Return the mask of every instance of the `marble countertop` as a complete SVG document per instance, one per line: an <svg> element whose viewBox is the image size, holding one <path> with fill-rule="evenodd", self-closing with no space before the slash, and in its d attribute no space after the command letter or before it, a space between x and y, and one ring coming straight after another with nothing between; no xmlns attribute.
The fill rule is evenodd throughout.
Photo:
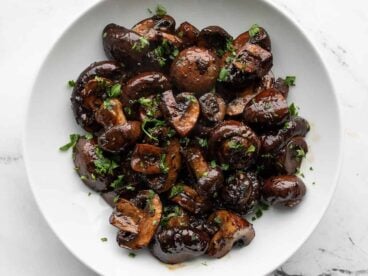
<svg viewBox="0 0 368 276"><path fill-rule="evenodd" d="M278 276L303 275L368 275L368 122L368 79L365 64L368 60L368 4L367 0L272 0L292 17L297 20L315 42L327 63L340 99L343 115L345 155L340 181L328 211L315 231L306 243L285 263L272 274ZM2 0L0 14L0 71L1 87L0 92L2 103L0 109L0 181L2 188L0 195L0 275L94 275L94 273L78 261L59 241L49 228L38 210L27 182L21 151L22 120L27 100L35 75L51 46L67 26L80 14L94 4L98 0L34 0L30 1L16 0Z"/></svg>

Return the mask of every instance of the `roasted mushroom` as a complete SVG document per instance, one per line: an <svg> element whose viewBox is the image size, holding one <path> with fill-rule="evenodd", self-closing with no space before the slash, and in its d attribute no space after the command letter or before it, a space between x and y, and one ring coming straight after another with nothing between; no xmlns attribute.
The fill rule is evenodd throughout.
<svg viewBox="0 0 368 276"><path fill-rule="evenodd" d="M287 207L293 207L299 204L305 195L306 191L306 187L303 181L298 177L294 175L284 175L280 176L276 176L266 179L262 188L262 195L265 200L271 204L276 204L283 205Z"/></svg>
<svg viewBox="0 0 368 276"><path fill-rule="evenodd" d="M209 200L199 195L197 191L186 185L180 184L179 184L172 187L170 193L170 197L172 201L179 205L186 210L194 214L203 213L207 211L211 208L211 204Z"/></svg>
<svg viewBox="0 0 368 276"><path fill-rule="evenodd" d="M229 120L230 121L225 121L217 126L214 130L209 140L209 150L213 157L217 160L219 164L227 164L238 169L245 169L251 165L255 160L260 148L260 141L256 134L247 126L237 121Z"/></svg>
<svg viewBox="0 0 368 276"><path fill-rule="evenodd" d="M207 252L208 255L213 257L220 258L227 254L232 248L235 245L248 246L253 239L255 234L252 224L243 218L229 211L224 210L220 210L215 212L209 217L209 221L213 223L217 223L219 227L218 231L212 238L209 244Z"/></svg>
<svg viewBox="0 0 368 276"><path fill-rule="evenodd" d="M151 190L144 190L139 192L135 198L131 200L121 199L116 203L115 208L110 218L110 223L120 230L117 239L119 246L130 249L140 249L147 246L155 233L161 218L162 206L159 196Z"/></svg>
<svg viewBox="0 0 368 276"><path fill-rule="evenodd" d="M103 104L101 104L98 110L96 110L95 114L95 118L98 123L102 125L105 129L111 128L112 126L125 124L127 122L123 109L121 102L117 99L113 98L115 99L109 99L105 100Z"/></svg>
<svg viewBox="0 0 368 276"><path fill-rule="evenodd" d="M183 47L186 48L193 46L197 43L197 42L199 31L196 27L189 23L190 22L184 21L186 22L181 23L179 27L178 27L176 31L176 35L182 39L183 43Z"/></svg>
<svg viewBox="0 0 368 276"><path fill-rule="evenodd" d="M259 197L259 190L260 186L259 181L256 174L252 172L247 172L237 171L235 174L228 177L222 189L220 194L225 206L232 210L241 214L247 214L248 212L253 210L254 206L258 203Z"/></svg>
<svg viewBox="0 0 368 276"><path fill-rule="evenodd" d="M226 50L226 46L228 41L232 41L232 36L222 28L218 26L209 26L204 28L199 32L197 45L200 47L209 48L207 49L212 49L218 52L223 52Z"/></svg>
<svg viewBox="0 0 368 276"><path fill-rule="evenodd" d="M152 17L144 19L136 24L132 27L132 31L133 31L149 39L151 39L156 35L154 31L158 31L166 33L174 33L176 23L174 18L168 15L160 16L156 15L152 16Z"/></svg>
<svg viewBox="0 0 368 276"><path fill-rule="evenodd" d="M173 81L179 90L192 92L200 95L201 94L208 92L214 87L219 73L219 62L215 54L206 48L194 47L190 47L180 52L179 54L173 62L170 71L170 75Z"/></svg>
<svg viewBox="0 0 368 276"><path fill-rule="evenodd" d="M195 188L200 195L206 197L212 195L216 192L222 187L223 183L223 175L221 170L217 167L213 168L207 163L201 150L197 147L188 147L182 152L192 174L196 180Z"/></svg>
<svg viewBox="0 0 368 276"><path fill-rule="evenodd" d="M197 98L193 94L185 92L178 94L175 98L172 91L168 90L162 94L161 110L163 111L164 115L171 124L173 126L180 136L187 136L194 126L199 116L200 112L200 107Z"/></svg>
<svg viewBox="0 0 368 276"><path fill-rule="evenodd" d="M132 154L131 162L131 166L134 171L145 174L158 174L162 172L160 165L161 160L164 154L164 149L148 144L137 144Z"/></svg>
<svg viewBox="0 0 368 276"><path fill-rule="evenodd" d="M223 120L225 116L226 106L225 102L220 96L213 93L206 93L199 98L199 102L201 107L201 115L208 121L212 123L217 123L223 121Z"/></svg>
<svg viewBox="0 0 368 276"><path fill-rule="evenodd" d="M206 232L195 229L189 228L176 228L162 229L156 234L151 247L151 251L154 256L161 261L165 263L172 264L183 262L193 258L204 254L208 248L209 238Z"/></svg>

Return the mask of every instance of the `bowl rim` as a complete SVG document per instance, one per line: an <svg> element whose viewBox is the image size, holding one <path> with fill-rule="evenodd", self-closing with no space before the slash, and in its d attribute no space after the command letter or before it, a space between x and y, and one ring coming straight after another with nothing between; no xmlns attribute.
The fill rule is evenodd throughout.
<svg viewBox="0 0 368 276"><path fill-rule="evenodd" d="M293 15L289 12L280 4L275 3L270 0L257 0L267 6L282 16L297 29L304 38L310 45L320 62L323 70L327 76L326 80L332 89L332 95L336 103L336 121L338 129L338 135L337 139L338 149L338 154L336 170L332 181L331 194L327 204L324 207L319 218L310 226L307 234L293 250L291 250L286 259L281 263L266 272L266 276L281 266L299 250L312 235L321 221L330 205L335 194L337 185L340 181L344 152L344 145L343 126L341 106L341 101L337 95L335 86L327 65L314 41L309 34L299 23ZM36 192L34 182L31 178L30 173L27 149L27 123L29 119L29 115L31 108L31 100L35 92L35 88L44 66L58 44L73 27L78 24L81 19L88 14L92 9L97 9L110 0L103 0L88 6L81 12L76 15L62 30L58 37L46 51L42 61L38 67L37 72L34 76L31 88L26 95L24 118L23 116L21 149L25 166L25 170L28 182L37 207L42 215L48 226L66 249L81 263L94 272L103 275L105 271L101 271L98 267L93 266L76 253L72 248L62 237L58 235L54 225L49 220L39 203L39 198Z"/></svg>

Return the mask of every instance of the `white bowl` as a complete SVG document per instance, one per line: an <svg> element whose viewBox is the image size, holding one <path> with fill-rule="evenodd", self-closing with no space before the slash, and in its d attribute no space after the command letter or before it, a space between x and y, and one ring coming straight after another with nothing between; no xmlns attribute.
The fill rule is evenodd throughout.
<svg viewBox="0 0 368 276"><path fill-rule="evenodd" d="M127 251L118 247L115 241L116 231L107 221L112 210L97 193L87 196L90 191L81 181L73 169L71 153L60 153L58 148L67 141L69 133L81 133L81 128L75 124L69 99L71 90L67 88L67 80L76 79L82 70L92 62L106 59L102 47L101 32L105 25L112 22L128 27L148 16L147 9L156 6L155 1L118 0L99 3L84 14L69 27L56 43L44 62L36 80L30 99L25 128L24 145L24 156L31 186L41 211L52 229L69 250L83 262L102 275L133 275L129 273L172 275L172 268L159 262L145 251L138 253L135 259L130 258ZM341 157L341 127L337 101L329 75L317 51L298 25L272 5L261 1L247 0L200 0L170 1L161 1L178 23L187 20L199 28L211 25L220 25L235 36L246 30L254 23L264 26L271 36L274 58L273 72L278 76L296 75L296 87L291 89L289 100L298 103L301 115L311 122L312 128L307 139L310 146L310 152L303 166L308 193L300 206L291 210L270 209L262 218L254 222L256 237L250 246L232 251L222 259L211 259L202 258L176 267L175 275L199 275L203 273L221 274L225 271L241 272L245 275L263 275L275 269L291 256L303 243L315 228L330 202L337 180ZM101 242L100 237L107 237L109 242Z"/></svg>

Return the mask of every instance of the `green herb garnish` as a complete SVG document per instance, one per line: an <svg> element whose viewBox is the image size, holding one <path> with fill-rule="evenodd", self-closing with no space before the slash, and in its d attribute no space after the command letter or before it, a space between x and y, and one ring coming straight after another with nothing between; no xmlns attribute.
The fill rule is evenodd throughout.
<svg viewBox="0 0 368 276"><path fill-rule="evenodd" d="M221 169L225 171L229 169L229 164L223 164L225 163L221 164Z"/></svg>
<svg viewBox="0 0 368 276"><path fill-rule="evenodd" d="M228 69L227 69L224 67L222 67L220 71L218 81L226 81L228 79L229 73Z"/></svg>
<svg viewBox="0 0 368 276"><path fill-rule="evenodd" d="M254 24L250 27L249 32L250 37L254 37L255 36L260 32L260 28L258 24Z"/></svg>
<svg viewBox="0 0 368 276"><path fill-rule="evenodd" d="M176 185L175 185L171 188L169 198L172 198L176 196L184 191L184 186L182 184L178 184Z"/></svg>
<svg viewBox="0 0 368 276"><path fill-rule="evenodd" d="M301 159L305 157L306 155L305 151L301 148L300 148L296 150L296 157Z"/></svg>
<svg viewBox="0 0 368 276"><path fill-rule="evenodd" d="M131 251L128 255L129 257L134 258L136 257L136 254L132 252Z"/></svg>
<svg viewBox="0 0 368 276"><path fill-rule="evenodd" d="M238 141L231 140L227 143L229 147L229 148L234 149L239 149L244 147L244 145Z"/></svg>
<svg viewBox="0 0 368 276"><path fill-rule="evenodd" d="M117 189L122 187L124 175L119 175L110 185L112 188Z"/></svg>
<svg viewBox="0 0 368 276"><path fill-rule="evenodd" d="M256 148L253 144L251 144L246 151L246 153L251 153L255 152Z"/></svg>
<svg viewBox="0 0 368 276"><path fill-rule="evenodd" d="M214 161L213 159L210 163L211 168L216 168L217 166L215 159Z"/></svg>
<svg viewBox="0 0 368 276"><path fill-rule="evenodd" d="M162 173L167 174L169 170L169 168L166 163L166 154L162 154L161 157L159 166Z"/></svg>
<svg viewBox="0 0 368 276"><path fill-rule="evenodd" d="M79 139L80 135L78 134L70 134L69 137L70 138L70 142L64 145L59 148L60 151L66 151L70 149L70 148L74 148Z"/></svg>
<svg viewBox="0 0 368 276"><path fill-rule="evenodd" d="M156 6L156 10L155 8L156 15L161 16L165 16L167 14L167 10L166 9L163 5L159 4Z"/></svg>
<svg viewBox="0 0 368 276"><path fill-rule="evenodd" d="M196 138L198 141L199 145L203 148L209 147L208 146L208 140L206 138L202 138L198 137Z"/></svg>
<svg viewBox="0 0 368 276"><path fill-rule="evenodd" d="M107 242L109 240L105 237L102 237L100 240L103 242Z"/></svg>
<svg viewBox="0 0 368 276"><path fill-rule="evenodd" d="M286 76L284 82L287 86L295 86L295 82L296 78L295 76Z"/></svg>
<svg viewBox="0 0 368 276"><path fill-rule="evenodd" d="M73 80L69 80L68 82L68 86L71 88L74 88L76 84L77 83Z"/></svg>
<svg viewBox="0 0 368 276"><path fill-rule="evenodd" d="M299 108L293 103L289 106L289 111L290 115L294 116L298 116L298 112Z"/></svg>
<svg viewBox="0 0 368 276"><path fill-rule="evenodd" d="M144 36L142 36L140 37L138 42L134 42L133 47L132 45L132 49L138 52L139 52L143 51L141 50L149 46L150 43L149 42Z"/></svg>
<svg viewBox="0 0 368 276"><path fill-rule="evenodd" d="M215 223L219 225L222 224L222 221L220 217L215 217L214 220Z"/></svg>
<svg viewBox="0 0 368 276"><path fill-rule="evenodd" d="M107 92L108 96L112 98L116 98L120 96L121 94L121 85L117 83L118 84L114 84Z"/></svg>
<svg viewBox="0 0 368 276"><path fill-rule="evenodd" d="M157 119L145 119L142 124L141 128L144 133L151 139L157 141L159 140L150 133L150 132L156 128L160 126L166 125L165 124L165 122ZM147 128L147 124L151 124L152 122L153 126L152 128L146 129Z"/></svg>
<svg viewBox="0 0 368 276"><path fill-rule="evenodd" d="M103 156L103 153L101 149L100 148L96 148L96 154L97 158L94 162L96 172L101 175L110 174L112 175L115 168L119 167L117 163L114 161L107 158Z"/></svg>

